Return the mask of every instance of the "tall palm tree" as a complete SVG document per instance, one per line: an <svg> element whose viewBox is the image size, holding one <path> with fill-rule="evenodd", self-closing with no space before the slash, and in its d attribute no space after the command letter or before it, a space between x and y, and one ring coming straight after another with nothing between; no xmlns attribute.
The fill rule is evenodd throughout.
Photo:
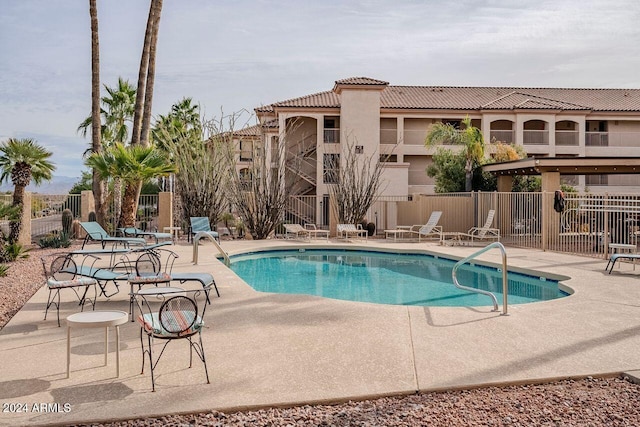
<svg viewBox="0 0 640 427"><path fill-rule="evenodd" d="M92 119L92 152L97 153L102 151L100 117L100 75L98 18L96 0L89 0L89 8L91 24L91 44L92 96L92 111L91 115ZM94 197L96 212L96 218L99 223L103 225L105 220L107 206L105 200L105 183L100 180L96 171L93 171L93 176L92 189Z"/></svg>
<svg viewBox="0 0 640 427"><path fill-rule="evenodd" d="M143 147L139 145L126 147L122 144L118 143L102 153L94 153L86 160L86 164L99 172L101 178L105 179L109 177L119 177L126 185L121 215L118 222L118 227L134 226L135 222L138 200L143 181L158 177L167 175L176 171L175 167L167 162L166 154L162 151L153 146Z"/></svg>
<svg viewBox="0 0 640 427"><path fill-rule="evenodd" d="M37 185L46 180L51 180L55 166L49 159L52 153L36 143L34 139L20 139L10 138L9 140L0 144L0 184L10 179L14 186L13 204L21 213L25 209L24 202L24 190L33 180ZM17 242L22 227L21 215L18 220L10 221L9 243Z"/></svg>
<svg viewBox="0 0 640 427"><path fill-rule="evenodd" d="M153 92L153 87L155 71L155 59L158 29L159 29L159 21L162 8L162 0L151 0L139 70L138 79L131 145L138 145L136 144L148 145L148 133L150 125L151 108ZM147 135L142 131L146 126L147 131Z"/></svg>
<svg viewBox="0 0 640 427"><path fill-rule="evenodd" d="M99 120L102 136L102 141L101 146L107 148L116 143L126 144L129 136L129 126L133 120L135 104L136 91L129 81L119 77L117 87L104 86L107 95L100 99L101 104ZM94 116L89 116L78 126L77 131L86 136L89 128L93 129Z"/></svg>
<svg viewBox="0 0 640 427"><path fill-rule="evenodd" d="M117 143L125 144L129 136L129 125L133 119L136 93L135 89L128 81L118 77L118 84L116 88L104 86L107 95L102 97L101 120L102 145L103 149L107 149ZM114 204L113 206L115 218L119 216L121 211L122 193L122 181L116 177L113 182L113 196ZM77 130L85 137L88 129L92 125L93 121L93 117L89 116L79 126ZM85 151L85 157L91 154L93 150Z"/></svg>
<svg viewBox="0 0 640 427"><path fill-rule="evenodd" d="M467 116L462 122L464 128L460 130L448 123L435 123L428 133L425 142L425 147L432 147L439 144L449 144L464 145L463 151L465 158L465 191L472 191L472 183L473 171L477 166L481 164L484 156L484 148L485 144L482 132L471 124L471 119Z"/></svg>
<svg viewBox="0 0 640 427"><path fill-rule="evenodd" d="M139 144L146 147L150 144L149 138L153 89L155 73L155 67L156 49L158 34L160 17L162 8L162 0L151 0L142 53L139 71L133 122L131 145L135 146ZM124 206L132 205L135 212L137 208L138 198L142 184L141 180L137 182L127 182L123 200L123 216L124 214Z"/></svg>

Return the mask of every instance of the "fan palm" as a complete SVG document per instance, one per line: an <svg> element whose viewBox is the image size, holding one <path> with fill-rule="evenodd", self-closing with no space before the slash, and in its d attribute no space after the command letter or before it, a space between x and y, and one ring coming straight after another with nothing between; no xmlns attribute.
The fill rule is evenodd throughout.
<svg viewBox="0 0 640 427"><path fill-rule="evenodd" d="M135 222L137 202L143 182L149 179L167 175L176 171L175 167L167 162L166 154L162 151L153 146L144 147L139 145L126 147L122 144L118 143L101 153L94 153L86 159L86 165L95 169L103 179L112 178L120 178L126 185L121 215L118 222L118 226L134 226Z"/></svg>
<svg viewBox="0 0 640 427"><path fill-rule="evenodd" d="M107 95L101 98L102 107L100 110L101 121L102 147L106 149L117 143L125 144L129 136L129 124L132 122L134 113L136 90L128 81L119 77L117 87L114 88L104 85ZM121 210L122 190L122 181L116 178L113 183L113 210L116 217L120 215ZM86 136L87 130L92 127L93 119L91 115L85 119L79 126L77 130L84 136ZM93 146L84 152L85 157L96 151Z"/></svg>
<svg viewBox="0 0 640 427"><path fill-rule="evenodd" d="M25 188L33 181L38 184L51 179L55 166L49 159L52 153L36 143L34 139L19 139L12 138L0 144L0 183L10 180L14 186L13 204L21 213L24 208L24 196ZM9 243L16 242L22 228L21 216L16 220L10 221Z"/></svg>
<svg viewBox="0 0 640 427"><path fill-rule="evenodd" d="M427 135L425 142L425 146L430 147L440 144L449 144L464 145L463 151L465 158L465 191L472 191L472 180L474 168L481 164L484 154L484 138L480 129L472 126L471 119L467 116L462 122L464 129L460 130L448 123L435 123Z"/></svg>

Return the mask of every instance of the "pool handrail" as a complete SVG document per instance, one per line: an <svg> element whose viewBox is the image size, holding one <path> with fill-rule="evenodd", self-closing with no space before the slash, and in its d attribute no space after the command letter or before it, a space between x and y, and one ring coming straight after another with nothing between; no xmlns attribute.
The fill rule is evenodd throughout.
<svg viewBox="0 0 640 427"><path fill-rule="evenodd" d="M193 258L192 262L196 265L198 264L198 251L199 239L206 238L212 241L219 251L223 258L226 266L229 267L231 263L230 259L227 253L222 249L220 245L212 235L205 231L200 231L195 234L192 240L193 240Z"/></svg>
<svg viewBox="0 0 640 427"><path fill-rule="evenodd" d="M507 257L506 250L503 244L499 242L493 242L480 250L456 262L452 270L452 277L453 283L457 288L468 291L486 295L492 298L494 308L493 311L499 311L497 297L491 292L475 288L468 287L460 284L457 278L456 273L457 269L462 265L475 258L485 252L495 247L499 248L502 254L502 270L503 304L503 310L502 315L508 315L507 309L508 303L508 291L507 268Z"/></svg>

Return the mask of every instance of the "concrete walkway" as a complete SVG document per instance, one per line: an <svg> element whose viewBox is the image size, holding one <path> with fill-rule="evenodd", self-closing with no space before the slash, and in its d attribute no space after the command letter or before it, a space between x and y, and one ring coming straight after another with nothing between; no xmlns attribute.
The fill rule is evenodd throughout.
<svg viewBox="0 0 640 427"><path fill-rule="evenodd" d="M103 331L85 329L73 330L71 377L66 379L66 327L57 328L55 314L42 321L48 291L41 289L0 333L0 400L3 404L0 425L33 425L101 421L210 410L226 410L317 402L331 402L421 391L623 372L640 368L640 270L624 263L610 275L604 272L606 261L547 252L508 248L509 266L568 276L564 283L576 292L569 297L547 302L510 306L508 317L491 311L490 307L447 308L392 306L342 301L306 296L257 293L215 258L215 250L210 242L200 244L198 265L192 265L192 247L183 243L172 247L181 255L173 270L212 272L221 292L207 312L207 328L203 334L211 384L206 384L203 366L196 360L192 369L188 369L188 347L181 342L171 343L158 366L156 392L152 393L149 371L140 376L141 360L138 323L127 323L121 327L121 377L115 378L115 348L110 348L109 365L103 366ZM432 243L394 243L374 240L367 243L271 241L223 241L222 246L231 254L257 248L283 246L376 247L397 250L426 250L462 258L480 248L442 247ZM96 308L128 311L126 284L114 298L98 300ZM60 317L78 311L68 293ZM483 253L481 261L500 263L500 251Z"/></svg>

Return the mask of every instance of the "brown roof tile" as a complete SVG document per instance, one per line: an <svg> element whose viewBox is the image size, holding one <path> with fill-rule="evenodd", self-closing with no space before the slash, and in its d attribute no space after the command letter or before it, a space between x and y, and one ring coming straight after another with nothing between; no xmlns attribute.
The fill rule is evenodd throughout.
<svg viewBox="0 0 640 427"><path fill-rule="evenodd" d="M272 104L272 107L301 107L324 108L340 108L340 99L338 95L332 91L326 91L301 97L279 102Z"/></svg>
<svg viewBox="0 0 640 427"><path fill-rule="evenodd" d="M488 110L537 109L584 110L621 112L640 112L640 89L598 89L576 88L533 88L511 87L461 87L439 86L388 86L381 91L381 109L417 109ZM333 91L327 91L279 102L255 110L259 112L269 112L278 107L307 108L340 108L340 96ZM336 84L359 85L384 85L389 83L383 81L364 77L353 77L336 81Z"/></svg>
<svg viewBox="0 0 640 427"><path fill-rule="evenodd" d="M366 77L352 77L350 78L342 79L335 82L336 85L344 84L349 85L388 85L389 83L385 81L370 78Z"/></svg>

